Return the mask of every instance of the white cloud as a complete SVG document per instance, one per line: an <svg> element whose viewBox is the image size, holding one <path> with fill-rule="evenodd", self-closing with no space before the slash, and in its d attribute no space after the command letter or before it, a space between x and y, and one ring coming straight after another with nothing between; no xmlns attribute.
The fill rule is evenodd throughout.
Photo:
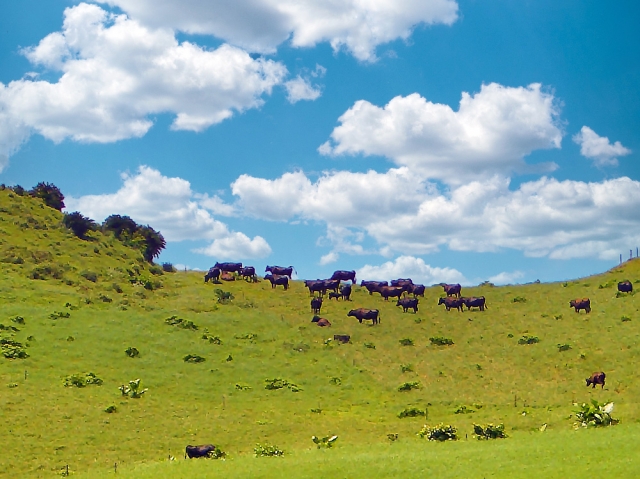
<svg viewBox="0 0 640 479"><path fill-rule="evenodd" d="M312 85L305 79L299 76L298 75L295 79L285 82L285 87L287 91L287 98L290 103L294 104L299 101L304 100L308 100L312 101L315 100L321 96L321 91L319 88Z"/></svg>
<svg viewBox="0 0 640 479"><path fill-rule="evenodd" d="M410 278L416 283L428 285L444 282L445 283L457 283L466 284L468 282L462 273L452 268L447 268L433 267L425 263L423 259L410 256L400 256L394 261L389 261L378 266L366 265L357 270L357 277L366 280L389 280L399 278Z"/></svg>
<svg viewBox="0 0 640 479"><path fill-rule="evenodd" d="M437 178L451 184L460 184L472 179L500 174L507 175L515 171L550 171L556 168L556 164L527 165L523 158L536 149L560 148L562 132L558 124L559 108L552 94L543 92L540 84L532 84L527 87L511 88L492 83L482 86L480 92L473 95L463 92L458 111L453 111L448 105L431 103L416 93L405 97L397 96L382 108L363 100L358 101L339 118L340 125L333 130L330 140L319 148L320 153L333 155L356 154L385 156L401 166L407 166L424 178Z"/></svg>
<svg viewBox="0 0 640 479"><path fill-rule="evenodd" d="M612 145L607 137L602 137L597 134L589 127L583 126L580 132L573 136L573 141L581 146L580 153L584 156L593 160L595 165L599 167L610 166L617 166L618 162L617 157L624 156L630 154L631 150L625 148L618 140Z"/></svg>
<svg viewBox="0 0 640 479"><path fill-rule="evenodd" d="M319 264L322 265L330 264L336 262L339 258L339 254L334 251L332 251L327 254L322 256L320 259Z"/></svg>
<svg viewBox="0 0 640 479"><path fill-rule="evenodd" d="M205 254L222 258L238 258L265 257L272 251L264 238L257 236L252 239L240 232L229 231L227 225L215 219L196 200L199 195L194 194L188 181L180 178L169 178L152 168L143 165L135 175L122 174L123 185L115 194L89 195L78 198L65 197L66 211L79 211L87 216L100 221L112 214L127 215L140 224L147 224L160 231L168 242L177 242L185 240L213 240L210 246L197 251Z"/></svg>
<svg viewBox="0 0 640 479"><path fill-rule="evenodd" d="M153 124L150 114L175 113L172 129L198 131L248 109L263 105L262 95L270 94L273 87L282 83L287 71L284 65L270 60L252 59L248 53L235 47L223 45L214 50L207 50L188 42L178 43L172 30L149 28L123 15L111 15L97 6L82 3L66 9L63 30L48 35L36 46L23 51L31 62L59 71L61 75L57 82L23 79L0 85L0 126L11 125L10 133L0 132L0 154L10 155L24 139L25 133L34 131L57 143L67 138L88 142L109 142L143 136Z"/></svg>
<svg viewBox="0 0 640 479"><path fill-rule="evenodd" d="M520 271L514 271L512 272L502 272L489 278L488 281L494 284L501 285L514 283L515 281L524 277L524 273Z"/></svg>
<svg viewBox="0 0 640 479"><path fill-rule="evenodd" d="M458 5L455 0L344 0L339 2L331 0L309 0L302 2L295 0L236 0L232 2L193 0L102 0L102 2L119 7L141 22L155 27L179 30L189 33L209 34L250 51L266 53L273 53L278 45L289 39L293 47L311 47L321 42L329 42L335 51L344 48L360 60L375 61L375 48L379 45L398 39L407 39L415 26L422 24L441 24L450 25L457 20Z"/></svg>

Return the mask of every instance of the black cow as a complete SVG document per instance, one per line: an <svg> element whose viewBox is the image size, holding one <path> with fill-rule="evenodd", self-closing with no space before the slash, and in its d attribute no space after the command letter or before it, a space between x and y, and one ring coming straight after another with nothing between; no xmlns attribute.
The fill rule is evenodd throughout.
<svg viewBox="0 0 640 479"><path fill-rule="evenodd" d="M351 281L354 285L356 281L356 272L354 271L337 270L333 274L330 279L332 280L347 281Z"/></svg>
<svg viewBox="0 0 640 479"><path fill-rule="evenodd" d="M191 446L191 445L186 446L186 455L190 458L197 458L208 457L215 450L215 446L211 444L206 445Z"/></svg>
<svg viewBox="0 0 640 479"><path fill-rule="evenodd" d="M452 298L448 297L444 298L440 297L439 300L438 305L440 305L444 304L446 308L447 312L451 310L451 308L456 308L460 312L462 311L464 303L463 303L462 299L458 298Z"/></svg>
<svg viewBox="0 0 640 479"><path fill-rule="evenodd" d="M341 294L336 292L330 292L328 296L329 300L334 299L339 300L341 296Z"/></svg>
<svg viewBox="0 0 640 479"><path fill-rule="evenodd" d="M623 281L618 283L617 287L619 292L631 292L633 291L633 287L631 282L629 281Z"/></svg>
<svg viewBox="0 0 640 479"><path fill-rule="evenodd" d="M304 281L305 287L309 288L310 295L313 296L317 291L320 295L324 295L326 291L324 287L324 280L306 280Z"/></svg>
<svg viewBox="0 0 640 479"><path fill-rule="evenodd" d="M221 272L220 268L213 267L209 269L209 271L205 274L204 278L204 282L206 283L210 280L217 283L219 279Z"/></svg>
<svg viewBox="0 0 640 479"><path fill-rule="evenodd" d="M247 266L240 269L239 274L241 276L242 276L244 280L256 282L256 272L254 267L252 266Z"/></svg>
<svg viewBox="0 0 640 479"><path fill-rule="evenodd" d="M584 298L580 299L570 300L570 307L571 307L575 308L575 312L578 313L580 309L585 309L586 313L590 313L591 309L590 304L590 299L588 298Z"/></svg>
<svg viewBox="0 0 640 479"><path fill-rule="evenodd" d="M322 298L317 297L319 298L314 297L311 301L311 308L314 313L317 314L320 312L322 305Z"/></svg>
<svg viewBox="0 0 640 479"><path fill-rule="evenodd" d="M327 279L328 280L324 280L324 291L333 291L337 293L340 285L340 281L339 280L335 280Z"/></svg>
<svg viewBox="0 0 640 479"><path fill-rule="evenodd" d="M400 278L395 280L391 280L390 285L393 286L405 287L413 285L413 281L409 278L403 279L404 278Z"/></svg>
<svg viewBox="0 0 640 479"><path fill-rule="evenodd" d="M396 286L398 287L387 286L383 286L379 291L382 297L387 301L389 297L396 297L400 298L404 292L404 287Z"/></svg>
<svg viewBox="0 0 640 479"><path fill-rule="evenodd" d="M350 301L350 296L352 292L352 286L350 285L345 285L340 288L340 295L344 300L349 301Z"/></svg>
<svg viewBox="0 0 640 479"><path fill-rule="evenodd" d="M481 310L479 311L484 311L486 307L486 301L484 296L480 296L482 297L475 297L461 298L464 303L467 307L469 311L472 307L477 307Z"/></svg>
<svg viewBox="0 0 640 479"><path fill-rule="evenodd" d="M600 384L603 390L605 384L605 380L606 376L604 372L595 372L590 376L591 377L586 379L586 385L587 387L593 384L592 388L595 388L597 384Z"/></svg>
<svg viewBox="0 0 640 479"><path fill-rule="evenodd" d="M443 288L447 296L454 296L460 297L461 289L461 285L459 284L448 284L440 283Z"/></svg>
<svg viewBox="0 0 640 479"><path fill-rule="evenodd" d="M343 343L349 343L350 341L350 335L334 335L334 340Z"/></svg>
<svg viewBox="0 0 640 479"><path fill-rule="evenodd" d="M415 299L419 296L420 296L424 297L425 287L424 285L420 284L414 284L409 292L413 294Z"/></svg>
<svg viewBox="0 0 640 479"><path fill-rule="evenodd" d="M350 310L347 316L351 317L355 317L361 324L364 319L371 320L374 325L380 323L379 311L376 309L370 309L360 308L358 309Z"/></svg>
<svg viewBox="0 0 640 479"><path fill-rule="evenodd" d="M223 272L233 272L238 273L242 268L242 263L234 263L228 262L222 263L216 262L216 263L213 268L218 268Z"/></svg>
<svg viewBox="0 0 640 479"><path fill-rule="evenodd" d="M274 275L285 275L289 277L291 279L292 277L292 273L296 270L291 266L287 267L275 266L266 266L265 271L266 272L270 272Z"/></svg>
<svg viewBox="0 0 640 479"><path fill-rule="evenodd" d="M362 280L360 285L364 287L368 290L370 295L371 295L375 292L379 292L380 288L384 286L388 286L388 282L386 281L366 281Z"/></svg>
<svg viewBox="0 0 640 479"><path fill-rule="evenodd" d="M276 288L277 285L281 285L283 286L285 290L287 290L289 286L289 278L286 276L282 276L269 274L264 277L265 280L269 280L271 282L272 288Z"/></svg>
<svg viewBox="0 0 640 479"><path fill-rule="evenodd" d="M414 313L417 313L418 309L418 299L414 298L402 298L397 300L396 306L400 306L403 308L403 312L407 312L409 308L413 308L414 309Z"/></svg>

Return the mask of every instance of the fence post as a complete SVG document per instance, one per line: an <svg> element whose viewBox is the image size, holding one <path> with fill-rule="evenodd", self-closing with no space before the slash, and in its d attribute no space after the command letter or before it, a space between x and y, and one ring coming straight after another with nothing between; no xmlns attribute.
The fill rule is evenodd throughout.
<svg viewBox="0 0 640 479"><path fill-rule="evenodd" d="M630 250L630 258L631 260L633 256L632 255L632 250Z"/></svg>
<svg viewBox="0 0 640 479"><path fill-rule="evenodd" d="M620 254L620 265L622 262L622 254Z"/></svg>

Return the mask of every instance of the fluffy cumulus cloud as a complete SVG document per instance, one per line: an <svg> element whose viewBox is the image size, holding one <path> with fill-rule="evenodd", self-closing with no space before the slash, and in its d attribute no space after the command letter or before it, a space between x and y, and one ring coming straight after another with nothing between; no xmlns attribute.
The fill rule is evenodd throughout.
<svg viewBox="0 0 640 479"><path fill-rule="evenodd" d="M599 167L610 166L617 166L618 162L617 157L629 155L632 151L626 148L618 141L612 144L607 137L601 137L590 128L584 125L580 132L573 136L573 141L580 145L580 149L581 155L593 160L594 164Z"/></svg>
<svg viewBox="0 0 640 479"><path fill-rule="evenodd" d="M454 283L467 284L468 282L461 272L455 269L444 267L446 268L433 267L425 263L423 259L410 256L401 256L393 261L386 262L381 265L366 265L357 270L357 277L369 280L378 280L383 281L403 277L405 278L410 277L416 283L428 285L444 282L445 283Z"/></svg>
<svg viewBox="0 0 640 479"><path fill-rule="evenodd" d="M264 238L257 236L251 239L242 233L230 231L225 224L213 218L207 209L197 202L198 197L191 189L189 181L179 178L170 178L163 176L159 171L142 165L135 175L122 174L123 185L115 194L89 195L76 198L69 197L65 199L67 211L79 211L85 215L100 221L112 214L127 215L140 224L148 224L161 232L167 241L200 240L212 240L211 246L197 251L203 254L224 258L254 258L268 256L272 251Z"/></svg>
<svg viewBox="0 0 640 479"><path fill-rule="evenodd" d="M330 140L318 148L321 153L331 155L357 154L385 156L400 166L407 166L424 178L437 178L451 184L458 184L474 178L487 177L499 173L554 170L555 164L527 165L523 158L536 149L560 148L562 134L558 120L559 110L553 95L543 91L540 84L514 88L493 83L481 86L481 91L473 95L463 92L457 112L447 105L433 103L416 93L403 97L397 96L382 108L364 100L358 101L339 118L340 125L333 130Z"/></svg>
<svg viewBox="0 0 640 479"><path fill-rule="evenodd" d="M175 29L190 33L209 34L251 51L266 53L273 53L278 45L289 39L293 47L311 47L321 42L329 42L335 51L344 48L360 60L370 61L375 59L375 48L379 45L398 39L407 39L416 25L451 24L456 21L458 6L456 0L345 0L341 1L325 0L309 0L302 2L295 0L239 0L233 1L181 0L100 0L104 3L118 7L145 24L160 28Z"/></svg>
<svg viewBox="0 0 640 479"><path fill-rule="evenodd" d="M259 107L263 102L262 96L271 92L273 87L282 83L288 71L281 63L263 59L253 59L246 51L225 44L214 50L207 50L188 42L179 43L171 30L164 28L151 28L124 15L113 15L97 6L83 3L65 10L63 29L47 36L36 46L22 51L31 62L61 73L56 82L27 78L0 85L0 154L8 156L15 150L30 132L36 132L57 143L67 138L89 142L110 142L122 139L143 136L152 125L149 115L164 113L175 113L172 129L199 131L247 109Z"/></svg>
<svg viewBox="0 0 640 479"><path fill-rule="evenodd" d="M313 85L307 80L299 76L294 79L286 82L285 87L287 91L287 98L290 103L295 103L302 100L315 100L320 97L321 91L319 88Z"/></svg>
<svg viewBox="0 0 640 479"><path fill-rule="evenodd" d="M512 272L502 272L496 275L489 277L488 281L494 284L500 285L511 284L524 277L524 273L520 271L514 271Z"/></svg>

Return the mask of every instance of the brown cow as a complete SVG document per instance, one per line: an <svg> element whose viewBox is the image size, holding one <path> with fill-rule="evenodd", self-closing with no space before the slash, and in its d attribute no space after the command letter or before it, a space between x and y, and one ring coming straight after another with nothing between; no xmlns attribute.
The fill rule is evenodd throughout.
<svg viewBox="0 0 640 479"><path fill-rule="evenodd" d="M584 298L580 299L570 300L570 307L571 307L575 308L575 312L578 313L580 309L585 309L586 313L590 313L591 309L590 304L590 299L588 298Z"/></svg>
<svg viewBox="0 0 640 479"><path fill-rule="evenodd" d="M442 283L441 285L443 288L447 296L455 296L460 297L461 295L461 285L459 284L446 284Z"/></svg>
<svg viewBox="0 0 640 479"><path fill-rule="evenodd" d="M220 278L225 281L235 281L235 277L232 272L223 271L221 274Z"/></svg>
<svg viewBox="0 0 640 479"><path fill-rule="evenodd" d="M322 318L316 315L312 318L312 322L317 324L317 326L322 327L329 327L332 325L331 324L328 319Z"/></svg>
<svg viewBox="0 0 640 479"><path fill-rule="evenodd" d="M448 297L444 298L440 297L439 300L438 305L445 305L447 311L449 311L453 308L457 308L460 313L463 309L464 301L460 298L454 298Z"/></svg>
<svg viewBox="0 0 640 479"><path fill-rule="evenodd" d="M590 378L586 378L586 385L587 387L593 384L592 388L596 388L596 384L600 384L602 388L604 388L605 382L605 378L606 376L604 372L595 372L591 374Z"/></svg>
<svg viewBox="0 0 640 479"><path fill-rule="evenodd" d="M379 291L382 297L387 301L389 297L395 297L400 298L404 292L405 291L404 287L400 287L382 286Z"/></svg>

